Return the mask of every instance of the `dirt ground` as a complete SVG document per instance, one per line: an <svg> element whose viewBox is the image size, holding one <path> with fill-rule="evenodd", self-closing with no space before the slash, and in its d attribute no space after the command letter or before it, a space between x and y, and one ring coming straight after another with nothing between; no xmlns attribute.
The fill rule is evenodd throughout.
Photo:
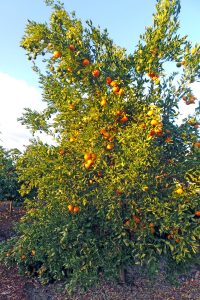
<svg viewBox="0 0 200 300"><path fill-rule="evenodd" d="M0 265L0 300L162 300L200 300L200 271L195 267L189 272L180 276L179 279L179 285L175 287L165 280L163 274L159 274L158 278L154 283L144 276L133 276L132 282L128 285L124 284L115 284L102 281L101 285L97 288L93 288L84 293L77 291L72 297L63 291L63 284L59 283L43 286L36 280L18 274L17 267L9 268L3 265ZM3 212L0 212L0 242L8 238L14 234L13 229L13 223L19 220L24 213L24 209L14 209L12 216L7 211Z"/></svg>

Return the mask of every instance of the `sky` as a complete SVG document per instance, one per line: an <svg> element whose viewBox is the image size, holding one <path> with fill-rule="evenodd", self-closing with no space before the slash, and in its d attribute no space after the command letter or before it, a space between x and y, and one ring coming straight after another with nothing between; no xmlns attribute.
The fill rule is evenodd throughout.
<svg viewBox="0 0 200 300"><path fill-rule="evenodd" d="M31 64L27 59L24 51L20 46L20 42L28 19L41 22L48 21L51 11L49 7L46 7L43 0L15 0L13 1L0 1L0 39L1 41L0 54L0 144L5 148L16 148L23 150L25 145L27 145L31 136L28 130L16 120L22 115L24 107L41 110L44 106L41 100L41 91L39 87L37 75L31 70ZM156 0L126 0L122 1L118 0L101 0L97 1L89 0L63 0L63 1L68 12L75 11L78 18L84 21L90 18L95 25L99 25L102 29L107 28L110 36L116 44L125 48L132 53L138 41L139 35L143 33L146 26L151 25L152 19L152 14L155 8ZM194 44L200 41L200 33L199 35L200 21L199 15L200 7L200 0L181 0L182 9L180 14L181 28L180 34L187 34L189 38ZM196 96L200 97L200 85L194 83L194 91Z"/></svg>

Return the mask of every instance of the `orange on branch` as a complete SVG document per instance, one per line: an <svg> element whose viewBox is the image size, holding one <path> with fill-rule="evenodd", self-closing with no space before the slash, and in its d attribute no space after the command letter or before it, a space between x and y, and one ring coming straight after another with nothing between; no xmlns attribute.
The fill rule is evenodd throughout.
<svg viewBox="0 0 200 300"><path fill-rule="evenodd" d="M70 51L74 52L75 50L75 46L72 44L70 44L69 47Z"/></svg>
<svg viewBox="0 0 200 300"><path fill-rule="evenodd" d="M80 208L78 207L74 207L73 211L74 213L78 213L80 210Z"/></svg>
<svg viewBox="0 0 200 300"><path fill-rule="evenodd" d="M55 50L53 54L54 58L58 58L61 57L61 52L56 50L56 52Z"/></svg>
<svg viewBox="0 0 200 300"><path fill-rule="evenodd" d="M158 120L154 119L151 121L151 125L153 126L157 126L159 124Z"/></svg>
<svg viewBox="0 0 200 300"><path fill-rule="evenodd" d="M112 78L111 77L107 77L106 80L106 82L109 86L111 84L112 80Z"/></svg>
<svg viewBox="0 0 200 300"><path fill-rule="evenodd" d="M69 206L68 204L68 210L71 212L73 212L74 208L74 206L70 204Z"/></svg>
<svg viewBox="0 0 200 300"><path fill-rule="evenodd" d="M123 124L127 122L128 121L128 117L127 116L123 116L120 120L120 123L124 123Z"/></svg>
<svg viewBox="0 0 200 300"><path fill-rule="evenodd" d="M100 75L100 71L97 69L93 70L92 73L93 77L99 77Z"/></svg>
<svg viewBox="0 0 200 300"><path fill-rule="evenodd" d="M90 62L89 60L85 58L86 59L83 59L82 64L83 66L87 66L91 63Z"/></svg>

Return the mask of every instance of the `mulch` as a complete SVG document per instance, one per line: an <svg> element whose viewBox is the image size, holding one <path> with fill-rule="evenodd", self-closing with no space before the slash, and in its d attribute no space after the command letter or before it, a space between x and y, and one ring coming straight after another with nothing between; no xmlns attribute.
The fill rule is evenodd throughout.
<svg viewBox="0 0 200 300"><path fill-rule="evenodd" d="M142 275L134 274L132 284L126 285L127 284L108 283L103 280L100 286L89 289L87 292L82 292L78 290L72 297L65 292L63 292L63 283L56 283L43 286L35 279L19 275L17 267L13 267L9 268L4 265L0 265L0 300L200 300L200 271L195 266L190 272L179 277L179 285L175 287L165 280L164 274L160 273L156 281L152 281L148 278ZM0 212L0 241L8 238L14 234L13 230L13 226L24 214L24 210L21 208L15 208L11 216L8 211Z"/></svg>

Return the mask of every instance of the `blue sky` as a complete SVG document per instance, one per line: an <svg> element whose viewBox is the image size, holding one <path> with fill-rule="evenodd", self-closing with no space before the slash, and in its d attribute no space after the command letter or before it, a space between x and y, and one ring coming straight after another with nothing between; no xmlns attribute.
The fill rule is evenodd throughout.
<svg viewBox="0 0 200 300"><path fill-rule="evenodd" d="M29 135L27 131L22 126L16 122L16 118L21 116L23 107L41 107L41 98L36 75L32 71L30 62L26 58L24 50L19 47L20 41L28 18L37 21L47 21L50 14L50 9L44 5L43 0L15 0L13 1L1 1L0 6L1 17L0 18L0 36L1 42L0 55L0 131L2 132L0 144L7 148L16 147L21 148L23 144L27 143ZM116 0L101 0L97 1L89 0L63 0L68 11L76 11L77 16L82 20L91 19L95 25L99 25L102 29L107 28L111 37L115 43L123 47L127 48L129 52L133 51L140 34L144 32L144 27L150 25L152 20L152 14L155 8L156 0L126 0L122 1ZM181 28L181 34L187 34L193 43L200 41L200 33L199 35L200 21L199 15L200 9L200 0L181 0L182 9L180 14Z"/></svg>

